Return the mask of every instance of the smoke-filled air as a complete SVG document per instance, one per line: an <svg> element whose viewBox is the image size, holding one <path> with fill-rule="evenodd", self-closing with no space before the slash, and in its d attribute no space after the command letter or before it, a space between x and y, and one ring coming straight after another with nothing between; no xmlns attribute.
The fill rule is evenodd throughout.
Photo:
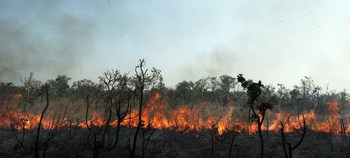
<svg viewBox="0 0 350 158"><path fill-rule="evenodd" d="M349 1L291 1L275 0L267 2L238 1L202 2L184 0L168 2L158 0L136 1L113 0L91 1L48 0L33 1L5 0L0 2L0 157L29 157L42 158L46 157L139 158L178 158L197 157L210 158L225 157L229 158L238 157L264 158L275 157L336 157L343 158L350 157L350 111L349 74L347 70L350 66L349 40Z"/></svg>

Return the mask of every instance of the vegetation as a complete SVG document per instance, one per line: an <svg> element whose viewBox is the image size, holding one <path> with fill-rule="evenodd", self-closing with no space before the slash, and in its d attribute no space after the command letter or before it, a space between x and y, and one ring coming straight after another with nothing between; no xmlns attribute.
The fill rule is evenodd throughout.
<svg viewBox="0 0 350 158"><path fill-rule="evenodd" d="M140 60L135 69L134 75L122 73L117 69L107 71L100 76L98 83L85 79L70 83L71 79L64 75L58 75L57 78L42 82L35 79L32 72L24 79L22 85L16 86L10 83L0 83L0 148L0 153L6 156L13 155L20 157L31 155L37 157L49 157L56 152L60 156L62 148L68 151L75 149L85 151L76 155L98 157L155 157L162 154L167 156L180 157L165 152L183 144L189 151L191 147L185 144L201 144L195 147L212 152L203 155L207 157L231 157L235 156L254 157L258 155L262 157L270 157L275 155L289 157L298 156L309 148L303 144L311 145L312 141L307 137L315 137L328 138L322 145L330 149L324 157L344 157L349 156L348 142L350 109L349 104L349 94L345 91L340 92L324 90L308 77L302 78L300 84L290 89L281 84L274 87L270 85L264 86L261 81L246 80L240 73L236 78L226 75L215 77L205 77L195 81L181 81L173 88L165 87L160 70L155 68L147 69L144 60ZM5 137L8 133L9 126L11 136ZM284 147L276 147L282 143ZM254 139L257 134L260 139ZM173 115L176 119L170 120Z"/></svg>

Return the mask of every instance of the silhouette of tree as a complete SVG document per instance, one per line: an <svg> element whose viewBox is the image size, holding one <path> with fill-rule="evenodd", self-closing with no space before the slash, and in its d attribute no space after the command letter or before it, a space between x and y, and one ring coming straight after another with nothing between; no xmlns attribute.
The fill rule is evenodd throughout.
<svg viewBox="0 0 350 158"><path fill-rule="evenodd" d="M138 64L135 68L135 75L133 79L134 84L135 88L135 92L137 96L139 105L138 108L138 116L137 114L138 120L138 124L133 139L133 143L131 149L130 158L132 158L135 156L137 140L138 139L138 135L143 124L142 115L144 103L144 91L148 88L152 88L157 87L152 85L162 85L162 78L158 76L160 75L160 70L153 68L149 74L148 69L145 69L145 64L146 64L144 59L140 59Z"/></svg>
<svg viewBox="0 0 350 158"><path fill-rule="evenodd" d="M265 114L268 109L272 110L272 106L273 105L268 102L260 102L260 105L259 102L259 97L262 93L262 89L264 86L260 80L256 83L251 80L246 80L243 76L242 74L239 74L237 78L243 88L247 90L248 100L247 104L252 112L250 115L251 120L256 122L258 126L258 131L260 139L260 157L263 158L264 156L264 140L261 127L262 127L264 119L265 119ZM256 112L256 108L257 109L259 113Z"/></svg>
<svg viewBox="0 0 350 158"><path fill-rule="evenodd" d="M121 124L124 120L130 107L129 101L131 97L128 96L129 92L129 88L127 86L130 79L126 74L121 74L118 69L105 72L101 77L99 77L102 88L104 91L103 96L103 100L105 104L105 109L107 114L107 118L102 129L101 139L97 141L97 137L100 133L100 131L94 133L94 153L93 157L98 157L99 152L100 148L108 151L112 151L118 144L119 138L119 133ZM117 117L117 123L116 132L114 136L114 142L112 137L110 123L114 115L118 116Z"/></svg>
<svg viewBox="0 0 350 158"><path fill-rule="evenodd" d="M302 114L302 126L301 123L299 116L300 118L299 114L297 117L302 134L302 135L299 141L293 147L290 140L287 140L285 132L285 127L289 120L292 115L289 115L285 123L280 122L281 126L280 133L281 131L281 136L283 148L286 158L292 158L292 151L296 149L303 141L306 133L306 124L304 116ZM287 148L286 146L287 144Z"/></svg>

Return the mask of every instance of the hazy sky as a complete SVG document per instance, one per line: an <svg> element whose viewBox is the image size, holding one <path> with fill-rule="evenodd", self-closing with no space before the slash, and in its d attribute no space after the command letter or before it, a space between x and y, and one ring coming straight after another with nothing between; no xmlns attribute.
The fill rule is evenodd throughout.
<svg viewBox="0 0 350 158"><path fill-rule="evenodd" d="M290 89L292 85L299 84L303 76L309 76L318 84L324 88L328 83L330 88L340 90L350 88L350 76L348 68L350 68L350 1L290 0L248 1L250 0L231 1L165 0L101 0L97 1L75 0L35 0L31 1L19 0L0 0L0 80L20 83L21 78L28 76L29 72L34 72L36 78L44 81L54 78L61 73L71 77L73 81L87 78L96 81L98 76L107 70L114 68L132 74L135 66L140 58L145 58L148 68L155 67L161 69L166 84L170 87L183 80L197 80L203 77L227 74L235 77L242 72L247 78L260 79L264 83L274 85L278 83L284 84Z"/></svg>

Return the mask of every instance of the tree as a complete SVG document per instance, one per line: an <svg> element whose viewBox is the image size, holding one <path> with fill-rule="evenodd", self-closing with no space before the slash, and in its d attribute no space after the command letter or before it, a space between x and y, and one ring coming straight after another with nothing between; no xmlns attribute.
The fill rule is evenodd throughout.
<svg viewBox="0 0 350 158"><path fill-rule="evenodd" d="M48 82L47 82L51 88L52 90L53 95L57 97L63 97L68 91L70 87L68 83L71 78L70 78L65 75L58 75L56 79L52 80L48 80Z"/></svg>
<svg viewBox="0 0 350 158"><path fill-rule="evenodd" d="M135 74L133 82L134 80L135 91L137 95L139 107L138 105L138 113L137 118L138 116L138 122L135 133L133 138L133 142L131 150L130 158L133 158L135 155L137 141L138 135L143 124L142 116L142 112L144 104L144 90L148 88L150 87L148 86L157 85L159 81L160 82L159 78L160 70L155 71L154 67L152 73L148 73L148 69L145 69L145 61L144 59L140 59L138 64L135 68Z"/></svg>
<svg viewBox="0 0 350 158"><path fill-rule="evenodd" d="M235 88L236 84L235 79L236 81L236 79L230 76L226 75L222 75L221 77L220 75L220 86L223 98L223 106L226 106L228 103L229 96L230 92L230 90Z"/></svg>
<svg viewBox="0 0 350 158"><path fill-rule="evenodd" d="M256 83L251 80L246 80L243 76L242 74L239 74L237 78L243 88L247 90L248 100L247 104L252 112L251 116L251 120L256 122L258 126L258 131L260 139L260 157L263 158L264 156L264 140L261 127L262 127L264 119L265 119L265 114L268 109L272 110L272 106L273 105L268 102L260 102L260 106L259 103L259 97L262 93L262 89L264 86L260 80ZM260 112L258 113L256 112L256 108Z"/></svg>
<svg viewBox="0 0 350 158"><path fill-rule="evenodd" d="M210 77L208 78L209 80L209 88L211 96L211 101L213 104L216 100L218 95L218 91L220 86L219 81L217 78L218 77Z"/></svg>
<svg viewBox="0 0 350 158"><path fill-rule="evenodd" d="M279 103L282 104L286 103L290 97L289 90L282 84L277 84L278 88L277 92L279 99Z"/></svg>
<svg viewBox="0 0 350 158"><path fill-rule="evenodd" d="M26 110L26 105L27 103L32 104L34 104L34 101L36 97L37 97L40 90L40 88L42 84L40 81L34 78L34 73L30 72L29 76L24 78L23 83L23 85L26 91L25 100L25 102L23 107L23 111L25 114Z"/></svg>
<svg viewBox="0 0 350 158"><path fill-rule="evenodd" d="M26 90L27 96L31 96L31 94L40 89L41 84L42 85L41 81L38 80L34 78L34 73L30 72L29 76L24 78L23 82L23 86L24 86Z"/></svg>
<svg viewBox="0 0 350 158"><path fill-rule="evenodd" d="M163 81L163 76L162 78L161 70L159 69L157 69L153 67L151 71L152 75L152 79L150 84L150 86L152 90L161 91L165 91L166 89L165 85Z"/></svg>
<svg viewBox="0 0 350 158"><path fill-rule="evenodd" d="M304 76L304 79L301 79L301 87L300 87L302 91L303 97L304 98L310 97L309 96L312 90L314 85L313 81L310 77Z"/></svg>
<svg viewBox="0 0 350 158"><path fill-rule="evenodd" d="M349 112L347 108L346 108L349 104L349 98L348 94L344 89L343 91L339 93L337 99L338 97L338 102L340 106L339 105L339 110L338 110L340 114L340 133L342 137L343 144L347 143L347 131L349 127L348 122L349 117L345 115Z"/></svg>
<svg viewBox="0 0 350 158"><path fill-rule="evenodd" d="M180 98L181 100L180 104L184 103L185 104L190 104L190 102L191 102L193 98L192 99L193 94L194 84L192 81L183 81L179 83L176 86L176 93L175 91L177 98Z"/></svg>
<svg viewBox="0 0 350 158"><path fill-rule="evenodd" d="M205 99L205 95L206 95L208 91L208 87L209 83L208 82L208 78L204 78L200 79L194 83L193 88L193 97L196 101L200 101L204 99ZM190 93L189 95L191 95Z"/></svg>
<svg viewBox="0 0 350 158"><path fill-rule="evenodd" d="M302 103L301 103L303 106L301 110L303 111L304 110L304 106L306 105L308 109L306 110L312 109L317 105L319 97L319 94L321 90L321 87L316 85L315 84L313 80L309 77L305 76L304 79L301 79L301 83L300 87L299 87L303 97L302 98Z"/></svg>
<svg viewBox="0 0 350 158"><path fill-rule="evenodd" d="M42 135L44 127L43 129L44 123L43 125L44 116L49 106L49 88L47 84L46 84L40 88L45 90L43 90L46 96L46 104L40 115L38 122L36 131L32 131L30 137L33 144L30 145L25 142L29 142L30 141L25 141L25 130L23 122L22 125L22 137L20 140L18 133L17 128L18 130L18 125L12 122L11 125L12 131L18 144L15 146L23 149L27 152L33 154L35 158L44 157L45 157L46 151L49 143L55 136L57 132L58 125L56 123L56 125L53 129L49 130L47 134L43 134ZM41 137L45 137L43 136L46 135L46 139L42 139ZM40 156L40 153L42 153L42 156ZM36 134L33 133L35 132ZM40 151L43 150L42 152Z"/></svg>
<svg viewBox="0 0 350 158"><path fill-rule="evenodd" d="M129 79L127 74L121 74L118 69L105 72L100 78L100 84L104 91L103 95L103 99L106 106L107 115L107 119L102 130L102 134L100 142L96 138L99 132L94 133L94 157L98 157L99 149L103 149L108 151L112 151L118 144L120 127L125 118L130 107L130 103L129 101L131 97L127 95L131 92L129 91L128 87L127 87ZM117 124L115 136L113 141L109 141L111 140L110 127L110 123L114 115L118 116L117 117Z"/></svg>
<svg viewBox="0 0 350 158"><path fill-rule="evenodd" d="M95 98L96 99L102 93L101 90L101 86L91 81L92 80L82 79L84 80L75 81L72 86L72 88L74 96L78 98L78 99L82 98L86 106L85 118L85 122L86 128L90 131L88 137L89 140L92 131L91 126L88 121L89 120L89 116L91 104Z"/></svg>
<svg viewBox="0 0 350 158"><path fill-rule="evenodd" d="M289 115L285 123L280 122L281 126L281 128L280 130L282 142L283 148L286 158L292 158L292 151L296 149L303 141L306 133L306 124L304 116L302 114L302 121L303 125L301 125L301 120L300 122L299 114L297 117L302 134L302 135L299 141L293 147L290 140L289 142L286 137L285 131L285 127L289 120L292 115ZM287 144L287 148L286 146ZM288 154L287 152L288 150Z"/></svg>

